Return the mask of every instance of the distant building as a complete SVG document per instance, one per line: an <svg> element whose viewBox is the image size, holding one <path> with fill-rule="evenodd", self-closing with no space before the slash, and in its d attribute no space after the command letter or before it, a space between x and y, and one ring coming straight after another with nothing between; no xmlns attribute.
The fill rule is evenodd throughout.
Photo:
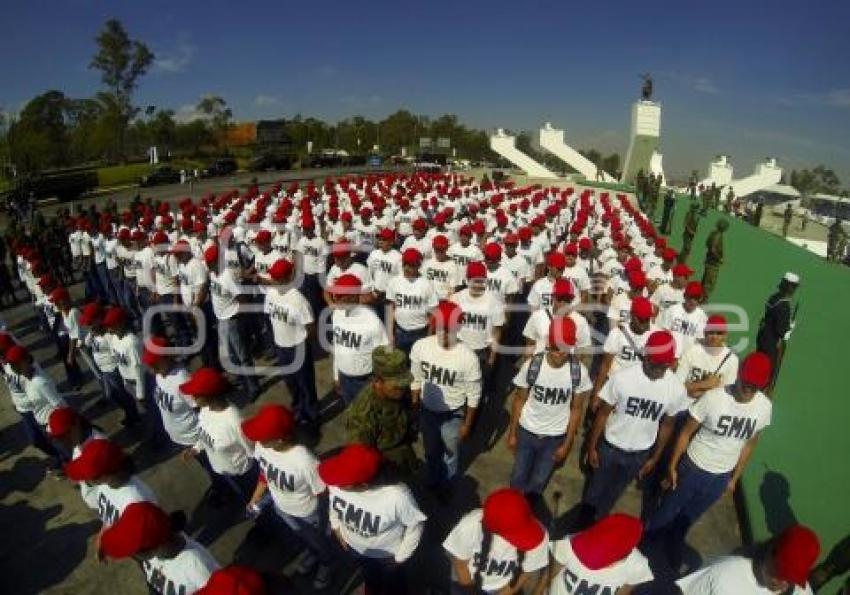
<svg viewBox="0 0 850 595"><path fill-rule="evenodd" d="M292 147L292 140L286 129L286 120L261 120L256 123L256 143L261 146Z"/></svg>

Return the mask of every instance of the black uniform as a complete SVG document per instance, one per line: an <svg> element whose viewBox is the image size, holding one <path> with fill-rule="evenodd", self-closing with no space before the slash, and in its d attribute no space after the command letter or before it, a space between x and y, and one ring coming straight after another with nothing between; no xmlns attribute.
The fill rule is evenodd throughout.
<svg viewBox="0 0 850 595"><path fill-rule="evenodd" d="M791 302L790 297L783 295L782 291L778 291L767 300L763 317L761 321L757 338L757 349L769 356L773 365L773 370L775 375L778 361L780 341L784 339L785 334L789 331L791 323Z"/></svg>

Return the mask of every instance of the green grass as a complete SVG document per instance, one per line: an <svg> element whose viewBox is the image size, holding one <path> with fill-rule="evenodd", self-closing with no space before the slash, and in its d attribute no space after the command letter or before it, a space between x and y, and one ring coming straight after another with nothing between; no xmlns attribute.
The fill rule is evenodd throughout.
<svg viewBox="0 0 850 595"><path fill-rule="evenodd" d="M849 532L847 505L850 500L850 468L845 457L850 451L850 400L844 375L849 365L843 336L850 327L850 309L846 308L846 299L850 292L850 269L826 261L780 237L733 218L725 237L725 259L711 303L739 305L749 318L748 331L730 334L730 345L741 338L749 341L747 352L755 348L755 338L764 303L787 270L801 274L802 284L794 299L800 303L797 326L789 343L776 390L772 424L763 434L742 481L742 491L748 524L754 539L759 540L776 533L795 520L813 527L821 538L823 555ZM689 264L701 274L706 237L721 214L712 212L700 222ZM671 245L681 246L681 230L688 199L683 197L678 203Z"/></svg>

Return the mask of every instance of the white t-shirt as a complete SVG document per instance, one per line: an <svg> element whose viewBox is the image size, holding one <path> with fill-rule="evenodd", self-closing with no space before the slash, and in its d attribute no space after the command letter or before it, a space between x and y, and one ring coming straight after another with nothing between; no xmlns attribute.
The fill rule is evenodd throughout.
<svg viewBox="0 0 850 595"><path fill-rule="evenodd" d="M198 413L195 408L194 400L180 391L179 386L189 380L190 375L185 368L179 367L164 375L156 374L153 396L160 410L163 425L166 432L174 443L183 446L192 446L197 443L200 431L198 417Z"/></svg>
<svg viewBox="0 0 850 595"><path fill-rule="evenodd" d="M16 411L23 413L29 411L28 399L24 387L26 382L26 378L16 372L8 362L2 364L2 375L8 389L12 403Z"/></svg>
<svg viewBox="0 0 850 595"><path fill-rule="evenodd" d="M378 345L385 345L389 343L384 325L371 308L362 305L358 305L349 310L334 309L331 319L333 334L333 350L334 378L338 378L338 373L342 372L348 376L361 376L372 373L372 352Z"/></svg>
<svg viewBox="0 0 850 595"><path fill-rule="evenodd" d="M462 284L461 275L455 261L449 258L441 262L433 258L424 262L421 271L422 275L433 283L437 293L438 298L441 300L447 299L454 292L456 288Z"/></svg>
<svg viewBox="0 0 850 595"><path fill-rule="evenodd" d="M535 342L534 352L539 353L545 351L548 345L548 340L549 330L552 319L550 309L546 308L541 308L533 312L529 317L523 330L523 337ZM574 322L576 326L576 343L575 347L578 349L586 348L591 346L591 341L590 328L586 318L577 312L571 311L568 315Z"/></svg>
<svg viewBox="0 0 850 595"><path fill-rule="evenodd" d="M576 360L574 364L568 361L559 368L552 367L544 354L541 363L539 373L532 387L528 385L528 371L532 360L530 359L524 363L512 381L516 387L528 389L528 397L521 411L519 422L524 429L534 434L544 436L561 436L566 434L572 400L575 395L591 390L593 385L586 367ZM578 367L577 379L573 377L574 366Z"/></svg>
<svg viewBox="0 0 850 595"><path fill-rule="evenodd" d="M205 450L211 466L215 472L226 475L240 475L251 469L253 445L243 434L241 428L241 419L238 409L233 405L228 405L224 410L214 411L208 407L201 408L199 414L199 421L200 429L198 441L194 448L198 451Z"/></svg>
<svg viewBox="0 0 850 595"><path fill-rule="evenodd" d="M552 581L548 595L570 595L576 593L592 593L596 595L614 595L619 588L626 585L636 585L653 580L653 575L647 559L636 547L625 558L609 566L596 570L589 569L578 559L571 545L571 537L557 541L552 546L552 555L562 568Z"/></svg>
<svg viewBox="0 0 850 595"><path fill-rule="evenodd" d="M171 254L157 254L154 258L153 271L154 269L156 292L160 295L171 295L179 293L178 274L178 264L176 258Z"/></svg>
<svg viewBox="0 0 850 595"><path fill-rule="evenodd" d="M391 249L386 252L379 249L372 251L367 258L367 265L373 284L374 289L381 292L386 292L388 284L392 278L401 275L402 267L402 258L400 253L396 249Z"/></svg>
<svg viewBox="0 0 850 595"><path fill-rule="evenodd" d="M547 275L535 281L532 286L527 297L527 303L535 309L543 307L551 307L553 303L553 298L552 294L554 283Z"/></svg>
<svg viewBox="0 0 850 595"><path fill-rule="evenodd" d="M466 267L470 262L479 261L483 261L483 254L480 248L472 243L465 247L458 243L451 245L447 251L447 255L454 260L458 267L464 283L466 279L465 273Z"/></svg>
<svg viewBox="0 0 850 595"><path fill-rule="evenodd" d="M605 439L614 446L625 451L643 451L652 447L656 440L660 423L664 416L673 416L686 408L689 402L684 386L678 378L668 369L660 380L651 380L644 374L642 366L632 366L610 376L600 392L600 398L613 407L605 429Z"/></svg>
<svg viewBox="0 0 850 595"><path fill-rule="evenodd" d="M717 372L721 377L721 385L731 385L737 380L739 361L738 356L727 347L722 347L717 354L711 354L702 343L696 342L683 352L676 370L676 374L683 383L698 382Z"/></svg>
<svg viewBox="0 0 850 595"><path fill-rule="evenodd" d="M150 246L146 246L133 254L134 261L134 268L136 272L135 276L138 287L142 287L151 290L155 290L155 284L153 275L154 259L154 251Z"/></svg>
<svg viewBox="0 0 850 595"><path fill-rule="evenodd" d="M650 297L650 302L657 308L660 313L672 306L678 304L682 304L684 297L684 289L680 288L676 288L669 284L663 284L658 286Z"/></svg>
<svg viewBox="0 0 850 595"><path fill-rule="evenodd" d="M317 508L319 495L327 489L317 472L318 460L305 446L297 445L285 451L279 451L267 448L257 442L254 451L254 456L258 463L276 508L287 514L301 518L310 516Z"/></svg>
<svg viewBox="0 0 850 595"><path fill-rule="evenodd" d="M586 269L577 263L572 267L566 267L562 274L563 277L569 279L572 283L576 291L576 300L580 297L579 293L589 291L590 287L590 280Z"/></svg>
<svg viewBox="0 0 850 595"><path fill-rule="evenodd" d="M233 276L233 270L229 268L225 268L221 273L209 272L210 296L214 314L220 320L228 320L234 317L239 311L239 303L237 298L241 293L240 289Z"/></svg>
<svg viewBox="0 0 850 595"><path fill-rule="evenodd" d="M334 264L328 272L326 279L326 287L331 287L339 277L345 274L351 274L359 278L361 282L361 291L367 292L372 290L372 281L367 268L363 265L357 262L352 262L344 272L338 265Z"/></svg>
<svg viewBox="0 0 850 595"><path fill-rule="evenodd" d="M412 554L418 542L408 543L402 548L406 533L412 531L421 535L422 524L428 518L420 510L410 490L402 484L381 486L363 491L350 491L329 485L329 518L331 527L339 532L346 544L360 554L372 558L388 558L393 557L398 561L404 561Z"/></svg>
<svg viewBox="0 0 850 595"><path fill-rule="evenodd" d="M184 534L185 546L181 552L172 558L151 557L142 563L147 583L159 593L166 595L189 595L196 592L206 585L212 573L218 569L219 565L208 551L201 545Z"/></svg>
<svg viewBox="0 0 850 595"><path fill-rule="evenodd" d="M534 270L523 256L519 254L516 254L512 257L505 255L503 258L503 265L513 275L519 286L524 282L534 280Z"/></svg>
<svg viewBox="0 0 850 595"><path fill-rule="evenodd" d="M683 304L674 304L664 311L663 316L659 316L661 327L669 331L674 335L676 346L676 358L681 357L682 353L697 340L703 338L704 328L707 321L707 316L701 307L697 307L691 312L686 311Z"/></svg>
<svg viewBox="0 0 850 595"><path fill-rule="evenodd" d="M505 324L505 304L491 292L485 292L476 298L472 296L470 291L467 287L449 298L462 309L461 328L458 335L461 341L475 351L489 347L493 343L495 329Z"/></svg>
<svg viewBox="0 0 850 595"><path fill-rule="evenodd" d="M719 387L707 392L690 405L689 412L690 416L701 424L687 450L688 457L701 468L711 473L718 474L729 472L736 466L740 453L748 441L771 423L772 402L759 390L748 403L740 403L727 391L726 387Z"/></svg>
<svg viewBox="0 0 850 595"><path fill-rule="evenodd" d="M394 304L394 321L402 328L409 331L418 330L424 328L428 325L430 313L437 305L439 300L435 289L432 283L424 277L419 276L411 280L402 274L394 277L389 280L386 290L386 299Z"/></svg>
<svg viewBox="0 0 850 595"><path fill-rule="evenodd" d="M632 299L627 293L623 293L614 296L609 305L607 315L611 326L615 326L621 322L627 325L631 319L631 309Z"/></svg>
<svg viewBox="0 0 850 595"><path fill-rule="evenodd" d="M117 252L118 242L117 238L113 238L104 240L104 247L106 263L108 269L113 270L117 268L118 266Z"/></svg>
<svg viewBox="0 0 850 595"><path fill-rule="evenodd" d="M282 347L291 347L302 343L307 336L306 327L314 321L312 310L309 304L301 292L293 288L286 289L285 293L281 293L280 288L275 286L269 286L265 296L264 311L270 318L275 344Z"/></svg>
<svg viewBox="0 0 850 595"><path fill-rule="evenodd" d="M197 258L193 257L186 262L178 264L178 276L180 283L180 291L183 302L186 306L191 306L203 287L207 282L209 278L208 270L203 262Z"/></svg>
<svg viewBox="0 0 850 595"><path fill-rule="evenodd" d="M683 595L776 595L774 592L758 583L752 569L752 560L741 556L730 556L719 559L715 562L680 579L676 583L682 591ZM794 586L791 595L812 595L812 589L808 584L802 588Z"/></svg>
<svg viewBox="0 0 850 595"><path fill-rule="evenodd" d="M439 412L459 409L465 404L471 407L477 407L481 394L481 371L478 358L467 345L459 342L447 350L442 347L437 336L433 335L418 340L412 347L410 357L413 380L410 388L421 391L422 405L430 410Z"/></svg>
<svg viewBox="0 0 850 595"><path fill-rule="evenodd" d="M105 526L110 526L116 522L128 505L137 502L150 502L156 504L157 500L152 490L141 480L136 476L132 476L124 486L113 488L104 483L93 485L92 498L95 503L98 516Z"/></svg>
<svg viewBox="0 0 850 595"><path fill-rule="evenodd" d="M54 409L67 406L63 398L58 393L54 383L41 369L35 369L32 378L19 377L22 381L25 400L16 404L21 407L20 411L31 412L38 423L42 426L46 426L50 415Z"/></svg>
<svg viewBox="0 0 850 595"><path fill-rule="evenodd" d="M625 325L612 327L603 345L603 351L607 354L613 354L614 356L609 372L609 376L622 369L637 365L641 363L640 355L644 350L646 342L651 334L660 329L651 324L647 331L639 335L633 332L629 325ZM638 350L637 353L627 338L625 334L626 332Z"/></svg>
<svg viewBox="0 0 850 595"><path fill-rule="evenodd" d="M487 292L492 294L503 302L507 301L508 297L519 292L519 284L513 273L504 266L500 265L497 269L491 272L488 268L486 282L487 288Z"/></svg>
<svg viewBox="0 0 850 595"><path fill-rule="evenodd" d="M519 552L514 546L497 534L493 534L486 560L482 560L482 545L484 537L484 531L482 523L483 510L479 508L468 513L461 518L443 542L443 548L458 560L468 561L468 570L471 576L475 575L476 571L480 566L481 586L485 592L494 593L506 586L517 576L523 572L531 573L546 567L548 563L548 536L545 535L538 546L524 554L522 568L518 568Z"/></svg>
<svg viewBox="0 0 850 595"><path fill-rule="evenodd" d="M326 269L326 260L328 252L326 241L318 236L311 238L303 236L296 242L295 251L301 253L304 273L314 275L324 273Z"/></svg>
<svg viewBox="0 0 850 595"><path fill-rule="evenodd" d="M141 359L142 349L142 343L138 336L130 332L126 332L124 336L120 338L114 334L107 334L117 365L120 374L123 380L135 383L136 396L140 401L144 395L143 379L144 375Z"/></svg>
<svg viewBox="0 0 850 595"><path fill-rule="evenodd" d="M69 233L68 239L71 255L75 258L80 256L81 252L82 232L78 230Z"/></svg>

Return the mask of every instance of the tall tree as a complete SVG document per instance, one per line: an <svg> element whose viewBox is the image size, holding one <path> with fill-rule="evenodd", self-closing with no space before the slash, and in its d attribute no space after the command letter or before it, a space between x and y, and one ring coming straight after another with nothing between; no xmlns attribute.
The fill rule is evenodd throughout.
<svg viewBox="0 0 850 595"><path fill-rule="evenodd" d="M226 148L227 144L227 140L226 135L231 125L233 113L231 108L228 107L226 102L222 97L213 95L207 95L201 98L196 109L207 118L216 134L218 142Z"/></svg>
<svg viewBox="0 0 850 595"><path fill-rule="evenodd" d="M22 111L18 119L9 130L9 140L12 157L20 171L27 173L35 173L45 168L63 166L69 164L69 150L68 129L66 120L69 101L62 92L53 90L37 96L28 102Z"/></svg>
<svg viewBox="0 0 850 595"><path fill-rule="evenodd" d="M137 87L139 79L148 71L154 59L154 55L145 44L137 40L131 40L120 21L110 18L96 38L98 50L88 67L100 71L102 81L114 97L117 109L116 128L115 132L118 153L123 157L126 132L130 122L138 111L133 105L132 100L133 94Z"/></svg>

